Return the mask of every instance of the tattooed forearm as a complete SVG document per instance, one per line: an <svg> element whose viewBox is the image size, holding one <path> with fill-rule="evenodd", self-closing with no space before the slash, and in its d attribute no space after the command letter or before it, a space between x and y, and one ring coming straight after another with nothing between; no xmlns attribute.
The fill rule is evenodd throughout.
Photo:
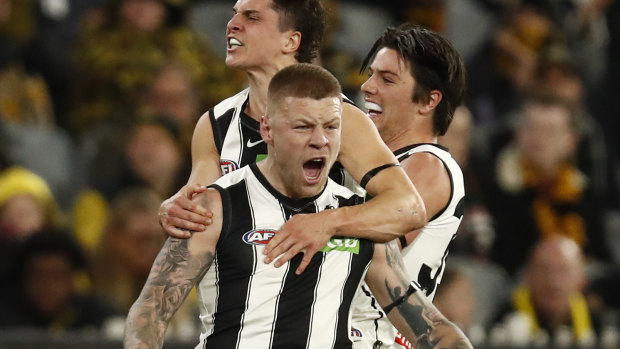
<svg viewBox="0 0 620 349"><path fill-rule="evenodd" d="M161 348L168 322L194 286L204 275L212 263L214 256L211 251L201 256L193 256L188 249L189 240L169 238L157 257L141 294L132 307L128 315L125 333L125 348Z"/></svg>
<svg viewBox="0 0 620 349"><path fill-rule="evenodd" d="M398 245L392 242L375 245L375 254L365 279L390 320L396 327L413 345L416 349L439 348L459 349L464 348L472 349L471 345L461 330L442 315L424 295L419 286L408 277Z"/></svg>
<svg viewBox="0 0 620 349"><path fill-rule="evenodd" d="M398 312L406 321L415 335L418 337L425 335L429 332L430 327L422 314L424 310L424 305L411 304L410 299L417 291L412 285L405 291L399 286L391 286L386 278L385 283L386 290L393 302L383 308L388 315L393 309Z"/></svg>

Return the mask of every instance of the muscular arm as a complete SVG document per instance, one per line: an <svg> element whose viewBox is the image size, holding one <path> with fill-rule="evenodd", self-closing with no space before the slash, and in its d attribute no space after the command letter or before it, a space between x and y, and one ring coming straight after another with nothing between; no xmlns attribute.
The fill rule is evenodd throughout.
<svg viewBox="0 0 620 349"><path fill-rule="evenodd" d="M401 167L389 167L377 173L368 183L366 189L374 198L361 205L329 210L310 215L295 215L280 229L265 250L267 263L284 253L274 264L277 268L303 250L304 257L297 271L301 274L316 251L320 250L334 235L365 238L381 242L389 241L410 231L421 228L426 223L426 213L424 204L420 195ZM398 162L394 156L383 142L371 120L357 108L348 104L344 104L341 150L339 154L339 160L356 181L360 182L367 172L379 166Z"/></svg>
<svg viewBox="0 0 620 349"><path fill-rule="evenodd" d="M219 155L213 137L213 133L208 111L198 120L192 139L192 170L187 184L171 197L165 200L159 208L159 223L168 235L179 238L187 238L191 235L188 231L200 231L205 229L206 225L211 224L212 213L190 199L197 193L204 191L204 186L212 183L222 175L219 164Z"/></svg>
<svg viewBox="0 0 620 349"><path fill-rule="evenodd" d="M326 217L332 222L335 235L365 238L380 242L389 241L412 230L422 227L426 221L426 213L424 204L420 195L403 170L399 167L391 167L381 171L368 182L366 189L373 199L361 205L344 208L326 213L331 217ZM384 144L371 120L357 108L348 104L344 104L342 136L342 144L338 160L359 184L363 176L371 170L381 165L398 162L388 147Z"/></svg>
<svg viewBox="0 0 620 349"><path fill-rule="evenodd" d="M472 348L471 344L460 329L448 320L431 304L417 287L411 285L407 278L401 255L397 243L393 241L385 244L376 244L373 259L366 277L366 281L377 300L386 312L389 319L400 332L412 343L415 348Z"/></svg>
<svg viewBox="0 0 620 349"><path fill-rule="evenodd" d="M124 348L161 348L169 321L181 305L193 287L204 275L210 267L215 255L215 249L221 228L221 218L205 229L208 234L195 234L189 239L183 239L169 238L156 258L147 280L140 295L129 311L126 322L124 341ZM220 196L216 190L211 189L196 196L194 200L214 212L218 217L222 217Z"/></svg>

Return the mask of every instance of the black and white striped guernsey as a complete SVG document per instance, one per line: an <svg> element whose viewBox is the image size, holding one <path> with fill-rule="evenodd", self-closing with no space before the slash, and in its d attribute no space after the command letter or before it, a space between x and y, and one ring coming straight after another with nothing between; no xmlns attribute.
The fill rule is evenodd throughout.
<svg viewBox="0 0 620 349"><path fill-rule="evenodd" d="M255 164L251 164L218 179L212 186L221 193L223 208L223 225L212 266L197 286L203 330L197 348L287 348L351 348L352 344L349 338L349 316L351 303L373 255L373 242L351 238L332 239L328 245L315 255L304 273L296 276L295 271L301 260L301 253L279 269L263 263L263 249L274 233L288 218L297 213L309 213L358 203L363 199L330 179L322 192L314 197L296 200L285 197L270 185Z"/></svg>
<svg viewBox="0 0 620 349"><path fill-rule="evenodd" d="M215 144L220 156L220 166L223 174L227 174L248 164L258 162L267 156L267 146L261 138L259 122L249 116L244 112L249 99L249 89L246 89L224 100L208 111L212 127L213 137ZM337 183L347 185L348 178L343 167L337 162L330 172L330 177ZM343 102L354 105L351 100L342 94Z"/></svg>
<svg viewBox="0 0 620 349"><path fill-rule="evenodd" d="M425 143L410 145L393 152L400 163L415 153L429 153L441 160L450 178L451 184L450 198L446 206L433 217L431 217L414 241L402 250L403 261L406 267L410 279L416 281L431 302L442 278L450 245L455 237L463 215L465 191L462 171L447 149L437 144ZM355 349L371 349L377 340L383 343L382 348L404 348L399 344L395 343L397 332L377 303L365 282L361 287L354 299L352 323L352 337Z"/></svg>

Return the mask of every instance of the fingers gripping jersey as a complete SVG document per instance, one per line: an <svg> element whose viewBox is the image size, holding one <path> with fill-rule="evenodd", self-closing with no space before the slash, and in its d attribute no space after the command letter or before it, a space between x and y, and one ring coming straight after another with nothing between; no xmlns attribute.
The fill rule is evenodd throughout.
<svg viewBox="0 0 620 349"><path fill-rule="evenodd" d="M413 154L423 152L432 154L442 161L451 181L451 194L448 204L439 212L429 220L413 242L402 250L403 259L411 280L415 280L421 287L424 292L431 301L434 297L436 289L442 277L450 244L456 236L456 233L462 219L465 192L462 171L447 149L435 144L414 144L393 152L400 163ZM367 285L363 283L354 300L352 320L352 339L355 343L354 348L373 348L376 342L380 341L384 344L379 348L403 348L403 345L395 344L396 330L391 324L372 295Z"/></svg>
<svg viewBox="0 0 620 349"><path fill-rule="evenodd" d="M223 226L216 250L216 256L212 266L197 287L203 327L198 348L351 348L352 344L348 337L350 307L355 293L366 271L373 254L373 243L367 240L347 239L334 239L315 255L307 269L302 275L296 275L295 271L301 260L301 253L279 269L263 263L262 251L277 229L295 213L311 213L358 203L363 199L330 180L322 192L315 197L298 200L294 200L284 197L273 188L262 175L254 163L219 179L212 186L221 193L223 208Z"/></svg>

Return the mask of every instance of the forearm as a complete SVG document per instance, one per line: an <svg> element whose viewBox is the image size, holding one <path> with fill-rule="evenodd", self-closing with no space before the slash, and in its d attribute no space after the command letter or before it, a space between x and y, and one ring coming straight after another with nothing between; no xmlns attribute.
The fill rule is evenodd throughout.
<svg viewBox="0 0 620 349"><path fill-rule="evenodd" d="M150 295L141 296L132 306L127 317L124 338L124 348L162 348L163 341L167 326L168 320L161 318L155 299L153 292L149 291Z"/></svg>
<svg viewBox="0 0 620 349"><path fill-rule="evenodd" d="M329 210L321 212L326 222L331 225L330 230L333 236L340 236L364 238L378 242L385 242L390 241L411 231L420 228L425 224L426 216L423 202L415 190L400 190L394 188L383 191L379 195L360 205L343 207L335 210Z"/></svg>
<svg viewBox="0 0 620 349"><path fill-rule="evenodd" d="M161 348L167 326L171 318L181 305L197 281L201 279L213 260L212 253L208 252L203 256L191 253L188 246L191 241L169 238L157 257L144 287L139 297L131 308L127 318L124 339L124 348Z"/></svg>
<svg viewBox="0 0 620 349"><path fill-rule="evenodd" d="M415 348L432 348L438 345L442 348L471 348L471 345L461 330L443 316L431 302L425 296L417 284L409 282L397 244L393 242L385 245L385 249L379 248L374 251L381 255L377 258L373 256L373 263L367 277L367 282L378 301L394 326L412 343Z"/></svg>

